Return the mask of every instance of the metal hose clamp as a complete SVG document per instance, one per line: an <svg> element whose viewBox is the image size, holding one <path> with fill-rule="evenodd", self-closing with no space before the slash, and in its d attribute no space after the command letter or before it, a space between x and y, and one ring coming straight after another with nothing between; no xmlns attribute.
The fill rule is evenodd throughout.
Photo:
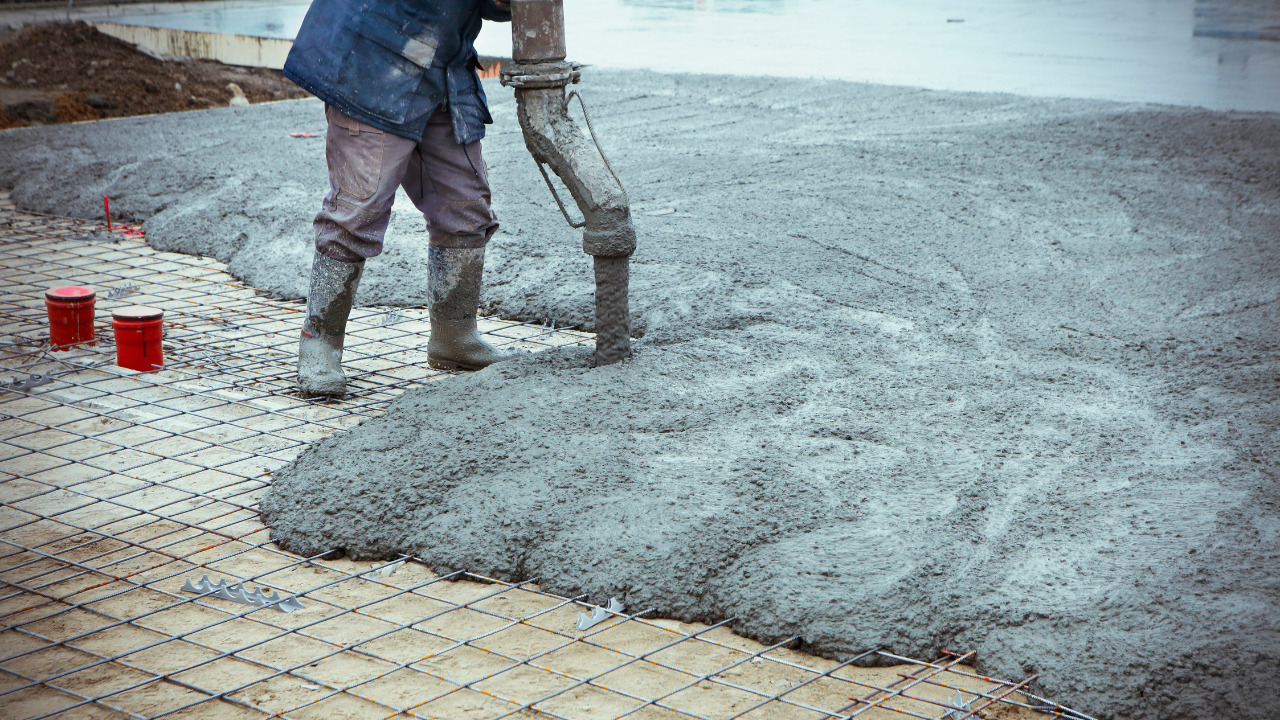
<svg viewBox="0 0 1280 720"><path fill-rule="evenodd" d="M500 81L503 86L534 89L563 87L580 82L582 65L578 63L564 62L521 64L513 63L499 72Z"/></svg>

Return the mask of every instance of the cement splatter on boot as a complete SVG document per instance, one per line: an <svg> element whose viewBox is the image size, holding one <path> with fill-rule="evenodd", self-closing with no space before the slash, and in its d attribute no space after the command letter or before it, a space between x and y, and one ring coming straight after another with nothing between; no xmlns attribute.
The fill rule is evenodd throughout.
<svg viewBox="0 0 1280 720"><path fill-rule="evenodd" d="M429 252L429 266L431 301L430 314L431 332L428 348L429 365L438 369L478 370L514 356L494 347L480 335L477 325L477 313L485 253L484 248L448 248L432 246Z"/></svg>
<svg viewBox="0 0 1280 720"><path fill-rule="evenodd" d="M299 386L305 396L340 396L345 393L346 379L341 367L345 329L365 262L347 263L334 260L316 251L314 255L306 319L302 329L298 355Z"/></svg>

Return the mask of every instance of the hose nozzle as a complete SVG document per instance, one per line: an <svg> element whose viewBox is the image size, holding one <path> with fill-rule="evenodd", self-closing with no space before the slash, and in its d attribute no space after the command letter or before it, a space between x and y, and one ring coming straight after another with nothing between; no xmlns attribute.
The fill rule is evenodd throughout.
<svg viewBox="0 0 1280 720"><path fill-rule="evenodd" d="M580 66L566 61L562 0L512 0L513 63L502 72L502 84L514 87L519 121L527 146L571 227L583 228L583 251L595 257L596 299L597 366L621 361L630 355L630 331L628 301L629 258L637 246L627 194L600 147L586 107L577 91L566 94L567 85L580 81ZM547 166L562 180L583 215L581 222L572 221L546 173ZM569 115L568 102L575 97L581 105L589 134L584 133Z"/></svg>

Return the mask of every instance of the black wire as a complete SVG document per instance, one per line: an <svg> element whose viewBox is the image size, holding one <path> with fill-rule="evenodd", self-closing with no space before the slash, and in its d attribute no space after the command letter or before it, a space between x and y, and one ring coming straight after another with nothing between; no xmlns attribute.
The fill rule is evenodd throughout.
<svg viewBox="0 0 1280 720"><path fill-rule="evenodd" d="M481 179L478 170L470 157L467 144L462 144L462 148L470 166L477 179ZM452 126L452 104L446 101L443 107L444 110L450 113L450 120Z"/></svg>
<svg viewBox="0 0 1280 720"><path fill-rule="evenodd" d="M477 169L470 157L467 145L463 145L464 154L467 158L470 165L477 179L481 179Z"/></svg>

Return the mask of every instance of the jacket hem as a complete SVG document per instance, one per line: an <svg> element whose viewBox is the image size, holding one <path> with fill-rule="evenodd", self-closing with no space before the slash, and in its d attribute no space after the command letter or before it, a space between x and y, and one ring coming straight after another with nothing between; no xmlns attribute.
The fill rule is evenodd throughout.
<svg viewBox="0 0 1280 720"><path fill-rule="evenodd" d="M415 134L413 128L400 124L391 123L353 102L337 91L314 82L286 67L282 73L290 80L325 103L332 106L340 112L375 128L410 140L421 141L425 125ZM438 104L430 112L434 112Z"/></svg>

